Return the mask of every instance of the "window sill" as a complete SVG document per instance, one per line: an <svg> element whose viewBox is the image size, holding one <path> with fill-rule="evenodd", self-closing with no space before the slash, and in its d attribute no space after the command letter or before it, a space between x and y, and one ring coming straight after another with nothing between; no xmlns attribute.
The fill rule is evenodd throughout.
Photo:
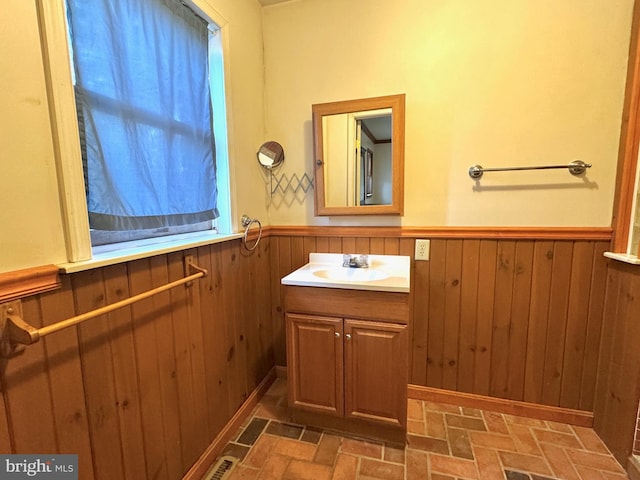
<svg viewBox="0 0 640 480"><path fill-rule="evenodd" d="M243 233L229 234L220 234L208 232L195 232L150 240L134 241L117 244L117 250L114 245L107 245L93 248L93 257L89 260L70 263L64 263L56 265L60 272L68 274L149 257L157 255L170 253L206 245L223 242L234 239L242 238Z"/></svg>
<svg viewBox="0 0 640 480"><path fill-rule="evenodd" d="M604 255L606 257L615 260L629 264L636 265L640 265L640 259L636 256L627 254L610 252L605 252Z"/></svg>

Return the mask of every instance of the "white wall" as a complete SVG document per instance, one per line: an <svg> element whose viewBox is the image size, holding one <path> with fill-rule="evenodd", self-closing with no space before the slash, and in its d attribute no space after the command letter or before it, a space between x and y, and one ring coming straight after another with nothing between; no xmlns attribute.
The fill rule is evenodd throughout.
<svg viewBox="0 0 640 480"><path fill-rule="evenodd" d="M455 226L610 226L633 0L512 0L401 0L300 0L264 7L267 138L282 142L286 155L283 173L313 173L311 118L311 104L400 93L406 93L405 217L314 217L312 192L301 201L286 202L274 199L269 212L271 224ZM576 158L594 164L584 179L573 177L565 170L489 173L476 185L466 172L475 163L488 167L569 163Z"/></svg>
<svg viewBox="0 0 640 480"><path fill-rule="evenodd" d="M35 1L5 0L2 4L2 17L0 21L0 106L0 169L3 185L0 192L0 273L39 265L66 262L66 255L52 138L37 12ZM256 159L256 151L264 139L264 90L261 7L256 0L198 0L215 13L226 32L227 87L231 173L235 189L233 203L235 224L239 223L239 216L245 212L266 222L267 206L263 177Z"/></svg>
<svg viewBox="0 0 640 480"><path fill-rule="evenodd" d="M610 224L632 5L633 0L484 1L452 0L298 0L261 8L257 0L203 0L224 19L227 30L227 76L230 144L235 218L245 212L267 224L366 224L423 226L472 225L606 226ZM0 272L66 261L37 13L34 1L4 0L0 28L0 106L0 170L4 184L0 191ZM265 139L280 141L285 146L286 162L276 174L312 173L311 104L397 93L407 93L405 217L313 217L313 194L270 197L268 178L256 162L256 150ZM465 172L474 162L489 166L563 163L578 158L594 164L585 180L573 178L566 172L527 172L486 175L477 191Z"/></svg>
<svg viewBox="0 0 640 480"><path fill-rule="evenodd" d="M2 6L2 18L0 22L0 43L2 50L0 57L0 104L2 108L0 115L0 168L2 183L0 190L0 272L65 261L66 257L61 219L46 90L42 61L35 3L22 0L6 0Z"/></svg>

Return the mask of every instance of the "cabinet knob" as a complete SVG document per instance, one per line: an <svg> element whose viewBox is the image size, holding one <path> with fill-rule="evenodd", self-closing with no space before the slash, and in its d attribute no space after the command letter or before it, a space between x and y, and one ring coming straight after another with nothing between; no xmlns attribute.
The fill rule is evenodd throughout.
<svg viewBox="0 0 640 480"><path fill-rule="evenodd" d="M335 337L339 338L340 337L340 333L338 332L336 332L334 333Z"/></svg>
<svg viewBox="0 0 640 480"><path fill-rule="evenodd" d="M351 334L346 334L345 336L347 340L351 339Z"/></svg>

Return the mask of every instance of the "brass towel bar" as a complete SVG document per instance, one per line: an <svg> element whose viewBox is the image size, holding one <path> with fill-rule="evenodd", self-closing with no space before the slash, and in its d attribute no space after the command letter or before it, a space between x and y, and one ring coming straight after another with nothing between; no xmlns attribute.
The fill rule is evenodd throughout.
<svg viewBox="0 0 640 480"><path fill-rule="evenodd" d="M207 270L199 267L194 262L193 256L185 256L185 271L188 275L183 278L120 301L61 321L41 328L35 328L24 321L21 316L20 302L16 301L1 305L0 330L0 357L10 357L19 352L18 345L30 345L38 342L40 338L113 311L182 285L190 286L190 282L208 275Z"/></svg>

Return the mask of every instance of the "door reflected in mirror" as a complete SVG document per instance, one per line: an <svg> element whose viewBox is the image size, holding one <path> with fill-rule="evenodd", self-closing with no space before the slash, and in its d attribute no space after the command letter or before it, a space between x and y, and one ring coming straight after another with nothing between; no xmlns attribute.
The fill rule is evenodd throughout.
<svg viewBox="0 0 640 480"><path fill-rule="evenodd" d="M404 134L404 95L390 96L313 105L314 135L314 148L316 156L315 181L316 202L315 207L316 215L403 214Z"/></svg>

